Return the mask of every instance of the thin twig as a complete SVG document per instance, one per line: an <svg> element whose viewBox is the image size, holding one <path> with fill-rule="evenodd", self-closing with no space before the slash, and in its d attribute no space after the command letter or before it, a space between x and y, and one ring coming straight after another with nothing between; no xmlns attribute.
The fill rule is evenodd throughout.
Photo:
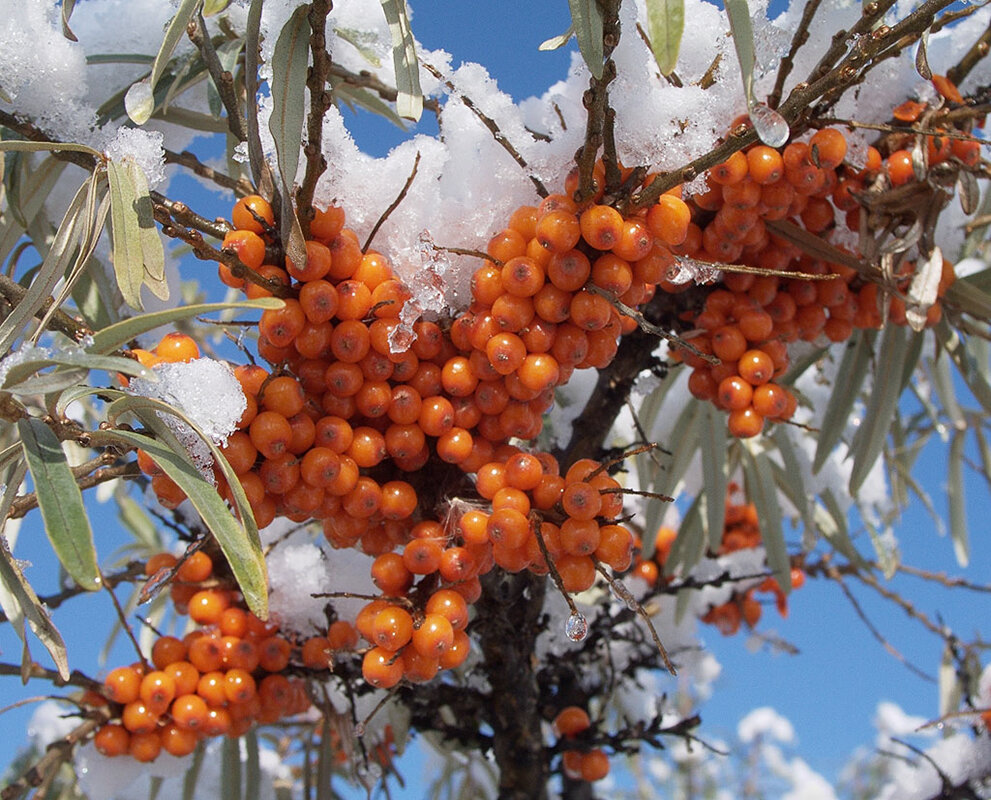
<svg viewBox="0 0 991 800"><path fill-rule="evenodd" d="M644 608L636 599L625 585L608 573L600 562L596 561L596 569L607 582L615 593L626 603L627 607L639 616L646 626L666 668L672 676L677 675L677 671L672 663L651 619Z"/></svg>
<svg viewBox="0 0 991 800"><path fill-rule="evenodd" d="M564 587L563 580L549 551L541 531L542 521L540 514L534 511L529 515L540 550L557 589L564 598L572 615L580 615L574 600Z"/></svg>
<svg viewBox="0 0 991 800"><path fill-rule="evenodd" d="M108 575L104 575L103 579L112 589L121 583L134 581L144 576L144 563L137 561L131 561L124 570ZM89 594L91 591L76 585L55 593L37 598L48 609L57 608L70 599L80 595ZM0 623L8 622L8 618L5 613L0 612Z"/></svg>
<svg viewBox="0 0 991 800"><path fill-rule="evenodd" d="M935 683L935 679L930 675L914 665L892 645L874 625L867 616L859 602L847 586L843 577L838 570L833 567L827 567L826 574L839 585L840 589L851 604L855 612L875 639L883 646L886 651L914 673L929 682Z"/></svg>
<svg viewBox="0 0 991 800"><path fill-rule="evenodd" d="M94 332L85 323L72 317L61 310L57 310L49 319L48 327L64 334L76 342L80 342ZM27 289L6 275L0 273L0 294L13 306L17 306L27 293ZM47 298L45 303L38 310L34 316L40 320L45 316L54 302L53 298Z"/></svg>
<svg viewBox="0 0 991 800"><path fill-rule="evenodd" d="M135 462L128 462L123 464L101 468L95 471L77 478L76 482L80 489L84 491L104 483L121 478L134 478L141 474ZM17 498L12 504L9 517L14 519L22 517L38 506L37 495L32 492Z"/></svg>
<svg viewBox="0 0 991 800"><path fill-rule="evenodd" d="M204 164L196 155L189 151L179 153L165 148L165 162L175 164L185 167L197 175L211 181L221 187L233 190L236 194L241 196L252 193L254 190L250 182L245 179L235 179L226 174Z"/></svg>
<svg viewBox="0 0 991 800"><path fill-rule="evenodd" d="M789 50L785 57L781 60L773 89L767 100L768 106L773 109L777 108L783 92L784 84L794 65L794 59L801 47L805 45L809 38L809 28L822 0L807 0L802 17L792 39Z"/></svg>
<svg viewBox="0 0 991 800"><path fill-rule="evenodd" d="M363 251L367 251L378 231L392 213L401 203L406 196L416 176L421 157L421 151L417 150L411 171L398 195L383 213L375 224L367 237L363 247Z"/></svg>
<svg viewBox="0 0 991 800"><path fill-rule="evenodd" d="M387 85L369 71L365 70L355 73L336 63L329 63L328 72L330 76L337 78L342 82L354 87L371 89L385 101L394 103L397 99L399 93L394 87ZM422 106L436 115L439 115L441 108L439 101L435 98L424 97Z"/></svg>
<svg viewBox="0 0 991 800"><path fill-rule="evenodd" d="M148 663L135 636L128 622L123 609L112 587L103 582L114 606L119 621L127 636L130 640L141 662L147 670Z"/></svg>
<svg viewBox="0 0 991 800"><path fill-rule="evenodd" d="M527 162L504 134L494 120L481 111L471 99L457 90L453 83L444 77L442 73L434 67L421 59L421 65L448 88L489 130L493 137L525 172L535 188L539 196L543 198L548 196L549 192L537 176L533 174Z"/></svg>
<svg viewBox="0 0 991 800"><path fill-rule="evenodd" d="M248 140L245 120L241 111L232 74L221 65L200 9L195 19L190 21L187 27L187 34L191 42L196 46L211 77L227 113L227 125L232 135L240 142Z"/></svg>
<svg viewBox="0 0 991 800"><path fill-rule="evenodd" d="M991 22L988 27L954 66L947 70L946 77L958 87L980 60L987 56L991 47Z"/></svg>

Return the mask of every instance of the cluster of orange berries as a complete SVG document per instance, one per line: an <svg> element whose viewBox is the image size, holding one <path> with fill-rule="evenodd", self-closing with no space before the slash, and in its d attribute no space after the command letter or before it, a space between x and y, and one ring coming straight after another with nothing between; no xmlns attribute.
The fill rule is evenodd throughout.
<svg viewBox="0 0 991 800"><path fill-rule="evenodd" d="M714 625L725 635L732 635L739 630L741 622L753 629L762 615L762 605L754 595L773 594L779 614L787 616L787 598L776 579L769 576L759 584L744 591L734 593L729 600L708 610L701 618L703 622ZM737 483L729 483L723 533L718 551L714 555L724 556L740 550L758 548L762 542L756 507L753 503L736 501L742 490ZM678 532L667 525L658 528L652 558L644 558L637 554L631 575L642 579L650 586L657 586L664 579L663 570ZM800 568L792 568L790 576L792 588L799 588L804 584L805 574Z"/></svg>
<svg viewBox="0 0 991 800"><path fill-rule="evenodd" d="M112 669L104 680L100 695L88 698L96 704L112 703L113 721L102 725L93 738L96 748L107 757L127 754L141 762L153 761L162 750L177 757L191 753L202 738L225 735L238 738L256 722L270 723L305 711L311 705L302 679L288 676L290 668L301 672L327 670L333 650L354 648L358 638L348 622L335 623L328 637L316 636L297 643L281 635L276 626L263 622L245 608L238 592L224 587L229 581L215 576L211 557L199 549L180 562L169 553L158 554L147 561L145 572L155 582L164 574L172 574L171 594L177 612L187 614L198 626L182 638L161 635L152 646L150 665L143 662Z"/></svg>
<svg viewBox="0 0 991 800"><path fill-rule="evenodd" d="M608 756L602 748L595 748L583 750L569 746L591 727L591 721L587 712L581 707L572 705L564 708L556 715L553 724L554 732L570 747L562 751L562 768L565 775L571 779L592 782L603 779L608 775L610 767Z"/></svg>
<svg viewBox="0 0 991 800"><path fill-rule="evenodd" d="M819 280L775 274L727 271L699 309L683 315L699 332L690 341L697 351L719 359L715 364L684 347L674 354L692 368L688 386L694 397L711 401L728 412L728 430L736 437L752 437L763 431L764 420L789 420L796 408L796 398L787 388L774 382L789 368L788 344L797 340L811 341L823 337L835 343L848 339L856 328L880 327L882 320L879 285L863 279L851 266L814 259L768 227L767 222L784 220L820 236L839 224L857 231L860 218L859 197L865 187L884 167L892 184L899 176L890 158L885 169L878 150L869 147L866 166L858 170L844 163L848 146L840 130L828 128L816 132L808 142L791 142L780 151L759 143L735 154L708 172L708 190L689 198L693 218L686 241L674 252L700 260L784 273L824 276ZM905 323L905 301L896 291L890 295L890 320ZM944 262L939 288L940 298L955 278L951 264ZM915 266L906 262L900 290L906 291ZM937 302L928 310L927 325L939 321L941 309ZM838 212L846 212L845 220L838 221Z"/></svg>

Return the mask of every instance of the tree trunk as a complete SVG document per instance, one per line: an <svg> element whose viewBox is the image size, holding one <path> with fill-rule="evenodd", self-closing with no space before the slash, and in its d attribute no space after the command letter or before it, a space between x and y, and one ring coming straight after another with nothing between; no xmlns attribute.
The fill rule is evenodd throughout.
<svg viewBox="0 0 991 800"><path fill-rule="evenodd" d="M491 688L487 720L493 731L494 754L499 771L499 800L546 800L549 769L544 747L539 706L540 695L536 680L534 653L546 587L546 578L525 571L515 575L493 571L484 582L484 592L477 604L480 634L484 665Z"/></svg>

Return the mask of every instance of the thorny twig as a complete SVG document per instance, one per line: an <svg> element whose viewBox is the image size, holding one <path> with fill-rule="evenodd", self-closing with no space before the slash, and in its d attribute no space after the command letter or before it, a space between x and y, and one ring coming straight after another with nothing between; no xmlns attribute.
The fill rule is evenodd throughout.
<svg viewBox="0 0 991 800"><path fill-rule="evenodd" d="M175 164L185 167L197 175L207 179L224 188L232 190L240 196L252 193L254 189L246 179L235 179L226 174L212 168L203 163L195 154L187 150L180 153L165 148L165 162Z"/></svg>
<svg viewBox="0 0 991 800"><path fill-rule="evenodd" d="M784 84L794 65L794 60L800 48L807 43L809 36L809 28L822 0L807 0L802 17L792 39L788 53L781 60L776 77L774 87L767 101L769 107L773 109L777 108L783 92Z"/></svg>

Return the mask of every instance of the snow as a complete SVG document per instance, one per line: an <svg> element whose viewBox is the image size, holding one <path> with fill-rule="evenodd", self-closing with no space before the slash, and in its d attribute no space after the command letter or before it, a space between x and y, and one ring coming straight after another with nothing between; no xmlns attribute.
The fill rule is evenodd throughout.
<svg viewBox="0 0 991 800"><path fill-rule="evenodd" d="M121 127L114 138L107 147L105 153L108 158L115 161L131 161L141 168L148 182L149 189L156 189L165 179L165 155L163 147L164 135L159 131L151 131L135 128Z"/></svg>
<svg viewBox="0 0 991 800"><path fill-rule="evenodd" d="M737 725L737 736L743 743L751 743L760 738L767 738L786 743L792 742L795 736L793 728L789 720L782 716L774 709L770 707L761 707L750 711Z"/></svg>
<svg viewBox="0 0 991 800"><path fill-rule="evenodd" d="M237 423L247 406L247 401L230 365L210 358L201 358L188 362L162 364L154 368L157 381L133 378L128 389L133 394L159 399L183 412L213 444L222 445L236 428ZM213 459L208 446L202 438L173 416L161 415L186 447L204 476L212 478Z"/></svg>

